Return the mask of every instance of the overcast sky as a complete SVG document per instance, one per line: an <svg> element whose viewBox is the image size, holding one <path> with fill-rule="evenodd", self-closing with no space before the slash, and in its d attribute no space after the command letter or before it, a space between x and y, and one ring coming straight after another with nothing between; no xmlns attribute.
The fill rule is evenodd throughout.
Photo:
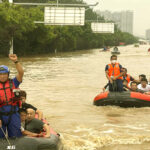
<svg viewBox="0 0 150 150"><path fill-rule="evenodd" d="M134 22L133 31L135 35L140 35L145 36L145 30L150 28L150 0L83 0L89 4L92 4L96 2L99 2L99 5L94 8L96 10L106 10L115 11L130 10L134 12Z"/></svg>

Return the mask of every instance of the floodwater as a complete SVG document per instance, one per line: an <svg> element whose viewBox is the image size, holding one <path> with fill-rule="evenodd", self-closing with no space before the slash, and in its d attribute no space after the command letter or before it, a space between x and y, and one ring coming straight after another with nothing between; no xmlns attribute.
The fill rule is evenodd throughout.
<svg viewBox="0 0 150 150"><path fill-rule="evenodd" d="M91 50L56 54L52 56L43 56L20 58L20 59L25 71L23 83L20 85L21 89L26 90L28 95L27 98L28 103L35 105L38 109L43 111L44 115L54 130L60 133L62 142L64 146L64 150L150 150L150 108L121 108L113 106L99 107L93 105L93 98L102 91L102 88L107 82L105 75L105 65L110 62L110 52L99 52L99 49L95 49ZM118 48L122 52L118 57L118 62L128 69L128 73L137 79L139 74L146 74L149 80L150 74L149 68L150 55L147 51L150 45L142 45L138 48L136 48L132 45ZM11 70L11 74L12 78L16 74L14 64L6 58L1 60L1 63L9 66Z"/></svg>

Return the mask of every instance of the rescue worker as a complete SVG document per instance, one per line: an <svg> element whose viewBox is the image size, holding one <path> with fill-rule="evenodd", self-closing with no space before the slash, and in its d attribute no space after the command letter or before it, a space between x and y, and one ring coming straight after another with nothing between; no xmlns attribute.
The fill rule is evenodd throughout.
<svg viewBox="0 0 150 150"><path fill-rule="evenodd" d="M132 81L138 82L140 81L135 80L133 77L128 74L127 73L127 69L126 68L122 68L123 73L123 77L122 75L123 80L127 80L128 85L129 87L129 83Z"/></svg>
<svg viewBox="0 0 150 150"><path fill-rule="evenodd" d="M9 79L9 76L10 72L8 67L4 65L1 65L0 68L0 138L2 138L5 136L3 132L3 130L6 134L6 129L7 127L8 137L19 137L22 135L20 130L21 126L20 116L18 112L19 108L18 104L19 100L19 93L15 91L19 86L22 81L23 76L24 72L22 67L18 60L17 55L15 54L9 54L9 58L15 65L17 72L17 74L15 78L11 79Z"/></svg>
<svg viewBox="0 0 150 150"><path fill-rule="evenodd" d="M107 65L106 64L105 70L106 76L109 82L109 91L119 91L119 92L123 91L122 74L123 76L122 67L118 62L117 64L117 57L116 55L112 55L110 59L111 63Z"/></svg>

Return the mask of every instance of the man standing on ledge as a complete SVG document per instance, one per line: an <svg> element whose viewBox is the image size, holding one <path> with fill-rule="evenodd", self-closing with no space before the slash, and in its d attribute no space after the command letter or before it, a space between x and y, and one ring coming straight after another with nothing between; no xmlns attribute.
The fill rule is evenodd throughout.
<svg viewBox="0 0 150 150"><path fill-rule="evenodd" d="M111 64L106 65L105 70L106 76L109 82L109 91L115 92L118 91L120 92L123 91L122 74L123 76L122 67L118 62L117 64L117 57L116 55L112 55L110 59L111 63Z"/></svg>
<svg viewBox="0 0 150 150"><path fill-rule="evenodd" d="M0 68L0 138L1 138L5 137L6 129L7 128L8 133L8 137L19 137L22 135L21 132L21 125L20 116L18 112L19 108L18 103L20 99L18 94L16 91L22 81L23 76L24 72L22 67L17 58L16 54L9 54L9 58L15 65L17 70L17 74L15 78L11 79L9 79L9 74L10 72L8 67L4 65L1 65Z"/></svg>

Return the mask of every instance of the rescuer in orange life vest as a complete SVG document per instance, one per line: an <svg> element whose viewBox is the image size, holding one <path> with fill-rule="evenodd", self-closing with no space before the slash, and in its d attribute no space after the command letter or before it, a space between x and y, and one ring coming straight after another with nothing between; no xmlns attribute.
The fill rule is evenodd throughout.
<svg viewBox="0 0 150 150"><path fill-rule="evenodd" d="M8 137L18 137L22 136L21 129L21 125L20 116L18 112L19 108L18 103L20 99L19 97L19 93L17 90L17 89L22 81L23 76L24 72L22 67L17 58L16 54L9 54L9 58L15 65L18 73L17 74L15 78L11 79L9 79L9 74L10 72L8 67L3 65L0 66L0 138L2 138L6 135L3 134L6 133L6 127L8 132Z"/></svg>
<svg viewBox="0 0 150 150"><path fill-rule="evenodd" d="M118 62L117 64L117 57L116 55L112 55L110 59L111 63L111 64L106 65L105 70L106 76L109 81L109 91L119 91L119 92L123 91L122 74L123 76L122 67Z"/></svg>
<svg viewBox="0 0 150 150"><path fill-rule="evenodd" d="M122 78L124 79L122 80L127 80L128 84L132 81L139 83L138 82L140 81L135 80L133 77L128 74L127 73L127 69L126 68L122 68L123 74Z"/></svg>

